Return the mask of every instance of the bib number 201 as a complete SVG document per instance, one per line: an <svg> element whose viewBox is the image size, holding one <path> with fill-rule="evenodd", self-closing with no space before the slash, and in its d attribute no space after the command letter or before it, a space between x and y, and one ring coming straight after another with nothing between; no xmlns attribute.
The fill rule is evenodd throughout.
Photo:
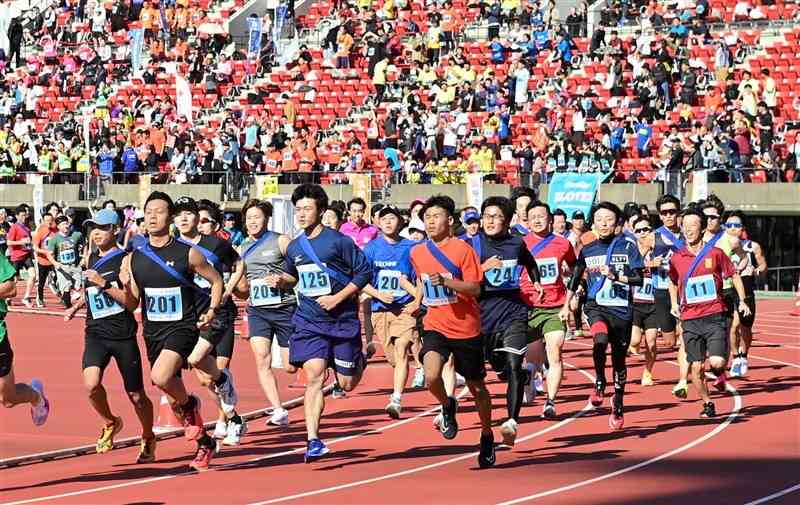
<svg viewBox="0 0 800 505"><path fill-rule="evenodd" d="M181 290L179 286L172 288L147 288L145 291L146 309L148 320L158 322L165 322L180 321L183 316L183 312Z"/></svg>

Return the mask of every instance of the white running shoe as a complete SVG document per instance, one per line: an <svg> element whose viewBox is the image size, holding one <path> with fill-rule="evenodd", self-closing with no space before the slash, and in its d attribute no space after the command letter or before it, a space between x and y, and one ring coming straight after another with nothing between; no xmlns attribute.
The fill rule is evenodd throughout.
<svg viewBox="0 0 800 505"><path fill-rule="evenodd" d="M741 357L740 360L740 375L741 377L745 377L747 375L748 371L748 366L749 366L747 357Z"/></svg>
<svg viewBox="0 0 800 505"><path fill-rule="evenodd" d="M729 373L731 377L741 377L741 357L735 357L732 362Z"/></svg>
<svg viewBox="0 0 800 505"><path fill-rule="evenodd" d="M243 421L241 424L229 421L227 427L227 434L222 442L223 445L232 446L239 445L241 438L247 431L247 423Z"/></svg>
<svg viewBox="0 0 800 505"><path fill-rule="evenodd" d="M537 393L544 393L545 390L544 387L542 376L542 374L536 374L533 381L535 389Z"/></svg>
<svg viewBox="0 0 800 505"><path fill-rule="evenodd" d="M414 388L425 388L425 380L424 369L420 367L421 368L416 368L414 376L411 387Z"/></svg>
<svg viewBox="0 0 800 505"><path fill-rule="evenodd" d="M390 401L385 408L386 413L388 414L390 418L395 419L399 419L402 411L402 407L399 399L398 399L393 396L390 399Z"/></svg>
<svg viewBox="0 0 800 505"><path fill-rule="evenodd" d="M287 427L289 424L289 415L287 410L283 408L276 408L268 422L269 424L281 427Z"/></svg>
<svg viewBox="0 0 800 505"><path fill-rule="evenodd" d="M214 387L219 397L222 409L225 414L232 414L238 401L238 396L234 386L233 377L229 369L225 368L220 371L227 377L226 383L219 387Z"/></svg>
<svg viewBox="0 0 800 505"><path fill-rule="evenodd" d="M465 386L466 382L465 378L461 375L457 373L456 378L455 387L460 387Z"/></svg>
<svg viewBox="0 0 800 505"><path fill-rule="evenodd" d="M227 436L228 423L225 421L217 420L213 434L213 438L218 439L223 439Z"/></svg>
<svg viewBox="0 0 800 505"><path fill-rule="evenodd" d="M442 415L440 411L433 419L433 425L434 429L439 430L439 427L442 419Z"/></svg>
<svg viewBox="0 0 800 505"><path fill-rule="evenodd" d="M503 444L504 444L510 447L514 446L517 435L517 430L518 426L517 422L513 419L509 419L503 423L501 427L501 432L503 439Z"/></svg>

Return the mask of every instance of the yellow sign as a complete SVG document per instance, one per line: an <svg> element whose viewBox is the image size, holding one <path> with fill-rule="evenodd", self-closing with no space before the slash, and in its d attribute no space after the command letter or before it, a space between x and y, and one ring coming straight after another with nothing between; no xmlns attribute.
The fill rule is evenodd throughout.
<svg viewBox="0 0 800 505"><path fill-rule="evenodd" d="M256 193L260 199L267 199L273 196L277 196L279 194L278 183L278 176L274 175L258 175L256 178Z"/></svg>
<svg viewBox="0 0 800 505"><path fill-rule="evenodd" d="M151 174L141 174L139 177L139 208L144 210L145 203L151 192Z"/></svg>
<svg viewBox="0 0 800 505"><path fill-rule="evenodd" d="M371 207L371 176L367 174L354 174L350 176L350 182L353 188L353 198L360 197L366 202L367 213Z"/></svg>

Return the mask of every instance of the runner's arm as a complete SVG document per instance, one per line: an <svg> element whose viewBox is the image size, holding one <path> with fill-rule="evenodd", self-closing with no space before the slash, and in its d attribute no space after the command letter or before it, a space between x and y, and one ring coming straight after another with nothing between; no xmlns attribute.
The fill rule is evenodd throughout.
<svg viewBox="0 0 800 505"><path fill-rule="evenodd" d="M119 276L124 288L126 297L124 306L129 308L132 312L136 308L140 300L140 292L131 271L131 261L132 255L130 254L123 259Z"/></svg>
<svg viewBox="0 0 800 505"><path fill-rule="evenodd" d="M211 302L209 308L209 312L217 310L221 304L224 285L222 278L218 271L206 260L205 256L195 248L191 248L189 254L189 265L193 272L199 275L208 281L211 285Z"/></svg>
<svg viewBox="0 0 800 505"><path fill-rule="evenodd" d="M85 306L85 298L82 292L80 296L77 300L74 300L72 305L68 310L67 308L64 314L64 320L69 320L73 319L75 315L81 308Z"/></svg>
<svg viewBox="0 0 800 505"><path fill-rule="evenodd" d="M752 241L753 248L753 252L756 260L757 266L755 270L755 275L759 276L765 273L768 268L768 264L761 247L759 243Z"/></svg>
<svg viewBox="0 0 800 505"><path fill-rule="evenodd" d="M678 299L678 288L674 281L670 277L669 287L668 287L671 304L672 309L673 313L677 310L679 306Z"/></svg>
<svg viewBox="0 0 800 505"><path fill-rule="evenodd" d="M643 268L633 268L631 274L632 275L616 274L616 270L614 276L616 281L631 286L642 286L644 277Z"/></svg>
<svg viewBox="0 0 800 505"><path fill-rule="evenodd" d="M9 299L14 298L17 294L17 288L16 283L13 277L10 279L0 283L0 299Z"/></svg>
<svg viewBox="0 0 800 505"><path fill-rule="evenodd" d="M228 299L236 290L238 286L240 281L243 277L245 273L245 264L243 260L240 259L236 262L233 274L231 275L227 285L225 287L223 295L223 301Z"/></svg>

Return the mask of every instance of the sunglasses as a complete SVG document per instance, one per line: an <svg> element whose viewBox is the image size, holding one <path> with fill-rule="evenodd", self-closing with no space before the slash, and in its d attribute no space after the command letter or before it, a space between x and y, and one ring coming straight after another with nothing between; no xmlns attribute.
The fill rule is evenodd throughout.
<svg viewBox="0 0 800 505"><path fill-rule="evenodd" d="M651 227L644 227L642 228L634 229L635 233L648 233L653 230L652 229Z"/></svg>
<svg viewBox="0 0 800 505"><path fill-rule="evenodd" d="M212 219L206 218L201 218L199 221L200 224L216 224L216 221Z"/></svg>
<svg viewBox="0 0 800 505"><path fill-rule="evenodd" d="M710 215L706 215L707 219L712 220L717 220L721 217L719 215L715 214L708 214Z"/></svg>
<svg viewBox="0 0 800 505"><path fill-rule="evenodd" d="M739 229L743 227L742 223L727 223L724 225L726 228L733 229Z"/></svg>
<svg viewBox="0 0 800 505"><path fill-rule="evenodd" d="M676 215L678 214L678 210L676 209L663 209L665 210L661 210L658 212L662 215Z"/></svg>

